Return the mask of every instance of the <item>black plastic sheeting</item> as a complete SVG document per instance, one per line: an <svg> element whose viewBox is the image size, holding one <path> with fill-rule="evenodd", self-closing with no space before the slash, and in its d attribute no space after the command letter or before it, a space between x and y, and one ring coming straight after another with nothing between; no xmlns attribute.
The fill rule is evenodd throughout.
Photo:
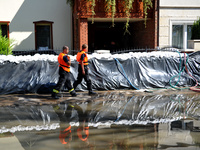
<svg viewBox="0 0 200 150"><path fill-rule="evenodd" d="M70 124L77 127L77 124L85 120L89 126L97 127L101 125L123 124L126 125L140 124L144 125L148 124L165 123L171 122L187 118L199 120L200 112L199 108L200 102L199 103L200 94L193 95L175 94L168 95L138 96L133 96L115 92L111 93L105 93L103 96L94 98L93 101L81 102L63 102L60 104L51 105L31 106L20 105L15 107L13 106L0 107L0 133L9 132L23 131L30 130L53 130L59 128L60 124Z"/></svg>
<svg viewBox="0 0 200 150"><path fill-rule="evenodd" d="M127 80L128 79L135 87L139 89L168 87L170 86L169 81L172 77L178 74L180 70L179 71L180 58L166 57L141 57L139 58L132 58L126 60L118 59L123 67L123 70L118 62L114 59L110 60L104 59L99 59L93 58L89 60L90 76L92 81L92 85L94 90L101 90L128 89L135 89ZM34 92L43 93L50 93L52 89L58 81L58 63L49 61L43 61L39 61L23 62L19 63L5 62L0 64L0 94L21 93L36 93ZM190 73L200 82L200 52L190 54L187 66ZM188 75L185 69L181 74L180 80L177 84L177 86L194 86L195 84L194 79ZM71 71L75 78L77 77L78 64L76 61L72 61ZM77 87L77 90L87 90L85 82L81 82L83 83ZM178 76L173 79L171 83L175 85L179 78ZM184 64L183 57L181 67L183 68ZM125 70L127 78L123 76Z"/></svg>

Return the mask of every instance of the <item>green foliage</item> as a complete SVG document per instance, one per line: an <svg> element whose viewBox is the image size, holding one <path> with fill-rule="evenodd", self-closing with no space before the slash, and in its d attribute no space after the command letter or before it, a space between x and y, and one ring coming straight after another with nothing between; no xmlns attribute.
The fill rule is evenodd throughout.
<svg viewBox="0 0 200 150"><path fill-rule="evenodd" d="M146 22L148 13L147 12L149 8L150 10L153 6L152 1L150 0L143 0L143 5L145 18L145 22L144 23L146 28Z"/></svg>
<svg viewBox="0 0 200 150"><path fill-rule="evenodd" d="M125 33L129 33L130 34L129 30L128 32L129 24L130 16L130 12L132 9L132 5L134 1L135 0L125 0L124 6L125 10L126 17L127 17L125 25L124 29L125 27Z"/></svg>
<svg viewBox="0 0 200 150"><path fill-rule="evenodd" d="M125 25L125 33L129 33L128 29L129 27L130 15L133 8L132 9L132 5L134 1L135 0L124 0L124 8L126 16L126 20L127 18ZM110 13L111 11L112 21L112 27L114 27L114 21L116 10L116 0L105 0L105 12ZM152 0L142 0L143 4L144 14L145 21L144 22L146 28L146 23L148 12L147 14L148 9L152 8ZM94 23L94 17L95 13L94 8L95 10L96 2L98 0L86 0L90 2L91 2L91 7L90 5L92 12L92 23ZM73 7L74 1L76 0L66 0L68 4L70 4L71 7Z"/></svg>
<svg viewBox="0 0 200 150"><path fill-rule="evenodd" d="M2 36L2 32L0 28L0 55L11 55L12 54L13 46L14 46L13 43L14 41L13 40L9 40L6 36Z"/></svg>
<svg viewBox="0 0 200 150"><path fill-rule="evenodd" d="M192 30L192 35L191 39L200 39L200 17L199 20L198 20L193 23Z"/></svg>
<svg viewBox="0 0 200 150"><path fill-rule="evenodd" d="M87 0L93 3L91 3L92 17L92 25L94 23L94 19L95 11L94 10L96 5L96 1L94 0Z"/></svg>
<svg viewBox="0 0 200 150"><path fill-rule="evenodd" d="M105 0L106 7L105 8L105 12L110 13L111 11L112 21L112 26L113 28L115 24L114 23L114 19L116 11L116 0Z"/></svg>

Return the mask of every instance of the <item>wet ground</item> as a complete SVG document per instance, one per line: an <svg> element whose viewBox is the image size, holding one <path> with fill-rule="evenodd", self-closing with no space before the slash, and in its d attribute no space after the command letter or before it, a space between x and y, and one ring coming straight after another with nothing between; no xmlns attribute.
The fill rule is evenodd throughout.
<svg viewBox="0 0 200 150"><path fill-rule="evenodd" d="M50 94L37 94L33 93L27 94L22 94L0 95L0 149L13 149L17 150L30 149L36 150L67 149L86 149L103 150L107 149L116 150L144 150L148 149L185 150L196 150L200 149L200 111L199 107L200 101L200 93L189 90L157 89L147 91L122 90L106 91L97 91L97 95L93 96L89 96L86 92L78 92L78 97L71 97L66 93L62 93L59 100L52 99Z"/></svg>

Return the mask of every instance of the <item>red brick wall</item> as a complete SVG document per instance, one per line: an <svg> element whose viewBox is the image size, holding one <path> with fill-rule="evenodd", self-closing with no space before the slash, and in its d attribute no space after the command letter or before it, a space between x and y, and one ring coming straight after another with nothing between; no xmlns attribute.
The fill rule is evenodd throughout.
<svg viewBox="0 0 200 150"><path fill-rule="evenodd" d="M135 47L146 48L156 48L158 45L158 32L157 28L158 24L158 19L157 0L155 0L154 3L153 12L149 12L148 18L149 18L146 23L146 27L145 29L144 21L140 22L138 22L132 23L132 34L134 35L133 38L133 42Z"/></svg>
<svg viewBox="0 0 200 150"><path fill-rule="evenodd" d="M144 23L145 22L136 22L132 24L132 28L133 28L132 34L134 35L133 38L134 47L138 47L143 48L147 47L150 48L154 48L156 44L155 33L155 29L154 20L148 20L147 23L146 29Z"/></svg>
<svg viewBox="0 0 200 150"><path fill-rule="evenodd" d="M79 29L79 34L80 38L79 36L80 40L79 43L80 47L84 44L88 44L88 22L86 18L83 19L82 17L80 20L79 27L80 31Z"/></svg>

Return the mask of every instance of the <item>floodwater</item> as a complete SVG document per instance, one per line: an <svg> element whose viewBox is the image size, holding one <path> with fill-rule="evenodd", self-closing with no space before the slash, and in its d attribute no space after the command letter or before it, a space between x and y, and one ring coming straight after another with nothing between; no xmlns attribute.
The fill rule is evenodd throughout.
<svg viewBox="0 0 200 150"><path fill-rule="evenodd" d="M75 98L63 94L61 99L57 101L50 99L50 95L14 95L0 96L1 103L0 112L0 150L30 150L60 150L64 149L75 150L83 149L88 150L153 150L200 150L200 111L199 107L200 99L200 94L186 90L182 91L164 90L153 91L153 93L137 92L129 91L105 91L100 92L95 96L88 96L87 93L81 93Z"/></svg>

